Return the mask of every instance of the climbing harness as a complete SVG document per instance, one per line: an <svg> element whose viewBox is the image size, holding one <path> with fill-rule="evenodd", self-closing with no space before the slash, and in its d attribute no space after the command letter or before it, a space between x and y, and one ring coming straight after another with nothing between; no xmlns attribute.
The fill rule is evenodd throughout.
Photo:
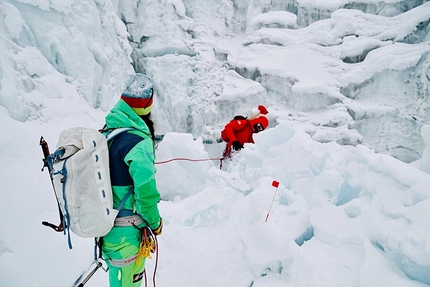
<svg viewBox="0 0 430 287"><path fill-rule="evenodd" d="M123 267L128 265L136 261L137 257L138 257L137 254L130 257L123 259L118 259L120 260L109 258L108 260L110 264L111 265L115 267Z"/></svg>
<svg viewBox="0 0 430 287"><path fill-rule="evenodd" d="M114 222L114 225L117 226L123 227L127 226L136 225L136 226L142 224L144 221L140 215L136 214L133 214L135 215L131 215L122 217L117 217Z"/></svg>
<svg viewBox="0 0 430 287"><path fill-rule="evenodd" d="M111 266L119 267L123 267L133 263L136 265L133 267L132 278L134 280L134 271L142 266L144 258L152 259L152 255L150 255L155 253L155 263L152 281L153 283L153 287L156 287L156 273L158 266L158 241L156 236L154 235L149 227L139 228L134 224L132 223L128 225L132 225L140 230L141 240L138 253L130 257L122 259L113 259L111 258L107 259ZM97 252L95 249L95 254L96 260L91 264L96 264L96 266L82 281L78 286L76 282L79 282L83 275L82 275L75 281L74 287L83 287L99 268L102 268L105 272L109 271L103 267L102 262L98 261L102 258L100 249L99 254L99 258L96 254ZM103 239L101 237L98 241L96 240L96 248L101 249ZM144 286L147 287L148 286L147 282L146 269L144 269L143 276L145 284Z"/></svg>

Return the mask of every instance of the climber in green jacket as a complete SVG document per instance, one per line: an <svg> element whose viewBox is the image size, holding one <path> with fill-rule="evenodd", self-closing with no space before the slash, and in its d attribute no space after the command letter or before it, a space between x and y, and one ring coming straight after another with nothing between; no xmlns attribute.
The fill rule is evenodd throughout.
<svg viewBox="0 0 430 287"><path fill-rule="evenodd" d="M106 125L104 129L106 132L118 128L132 128L122 133L113 139L109 147L110 175L113 192L114 207L117 207L123 198L127 198L115 221L115 226L102 240L102 254L109 267L109 277L110 287L134 287L141 286L146 258L142 239L144 230L150 230L156 236L161 234L163 223L159 213L158 204L160 196L156 186L155 169L154 125L150 117L152 108L153 96L153 84L147 76L136 73L129 78L118 102L106 116ZM125 197L130 192L131 196Z"/></svg>

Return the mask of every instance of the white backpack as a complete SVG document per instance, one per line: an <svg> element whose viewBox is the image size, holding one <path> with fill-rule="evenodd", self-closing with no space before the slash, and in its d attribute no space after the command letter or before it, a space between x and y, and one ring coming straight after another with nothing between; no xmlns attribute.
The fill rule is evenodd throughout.
<svg viewBox="0 0 430 287"><path fill-rule="evenodd" d="M116 217L123 204L130 194L132 190L125 197L117 208L119 210L113 209L113 198L110 177L109 164L108 141L130 128L118 129L114 130L106 137L97 130L79 127L61 131L56 151L48 156L47 161L50 167L51 177L56 195L63 217L63 226L79 236L84 238L105 236L112 228ZM69 247L72 248L69 231Z"/></svg>

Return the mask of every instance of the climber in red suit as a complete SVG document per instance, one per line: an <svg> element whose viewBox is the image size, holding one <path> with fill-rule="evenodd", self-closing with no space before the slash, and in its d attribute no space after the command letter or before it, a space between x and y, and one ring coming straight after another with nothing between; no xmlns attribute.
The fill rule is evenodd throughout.
<svg viewBox="0 0 430 287"><path fill-rule="evenodd" d="M236 151L242 149L245 143L254 143L253 134L262 131L267 128L268 124L268 119L264 116L260 116L251 120L245 119L235 119L229 122L221 133L221 139L227 143L226 151L232 149Z"/></svg>

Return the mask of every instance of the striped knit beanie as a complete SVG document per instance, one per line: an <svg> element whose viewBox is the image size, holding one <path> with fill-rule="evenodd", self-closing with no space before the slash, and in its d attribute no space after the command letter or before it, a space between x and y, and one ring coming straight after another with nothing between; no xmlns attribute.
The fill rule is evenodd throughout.
<svg viewBox="0 0 430 287"><path fill-rule="evenodd" d="M146 115L150 113L152 109L153 99L153 86L152 82L150 78L140 73L137 73L131 76L130 76L126 83L126 87L122 93L121 98L139 115Z"/></svg>

